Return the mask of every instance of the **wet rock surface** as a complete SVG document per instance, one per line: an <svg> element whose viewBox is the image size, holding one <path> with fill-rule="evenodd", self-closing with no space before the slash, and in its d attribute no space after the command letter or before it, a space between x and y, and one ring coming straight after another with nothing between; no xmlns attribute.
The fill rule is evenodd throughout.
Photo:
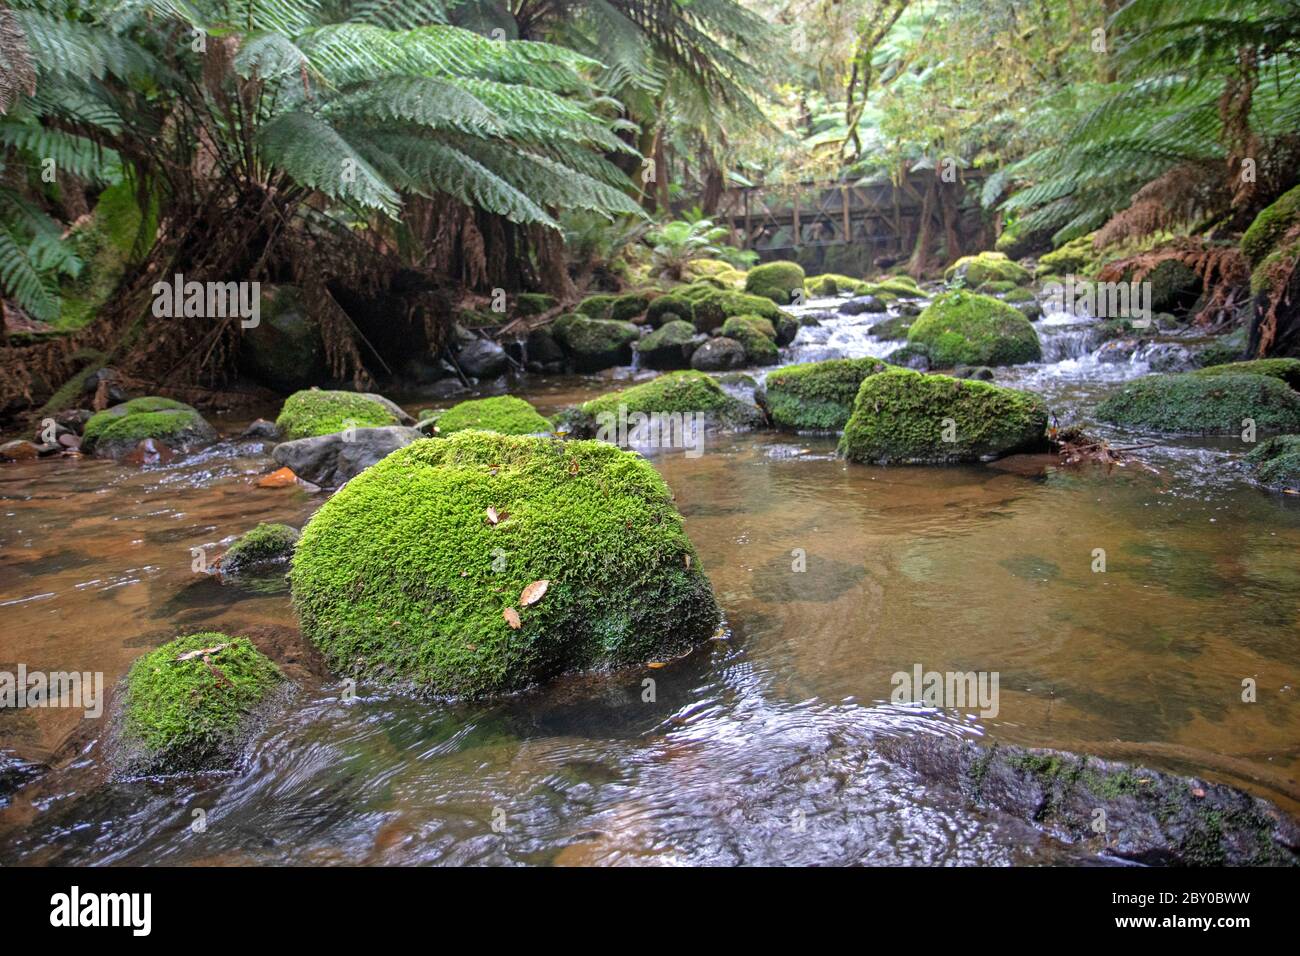
<svg viewBox="0 0 1300 956"><path fill-rule="evenodd" d="M291 469L299 477L323 487L337 487L397 449L406 446L423 436L416 428L403 426L389 426L376 428L359 428L347 433L338 433L281 443L271 453L276 462Z"/></svg>

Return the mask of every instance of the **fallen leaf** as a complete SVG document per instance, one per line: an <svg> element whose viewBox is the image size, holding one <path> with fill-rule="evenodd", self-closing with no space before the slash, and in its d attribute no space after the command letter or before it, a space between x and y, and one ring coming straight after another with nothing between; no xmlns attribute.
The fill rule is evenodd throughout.
<svg viewBox="0 0 1300 956"><path fill-rule="evenodd" d="M289 467L283 467L259 478L256 483L257 487L268 488L280 488L294 485L298 480L296 475Z"/></svg>
<svg viewBox="0 0 1300 956"><path fill-rule="evenodd" d="M233 645L229 643L224 643L206 648L198 649L183 653L174 658L172 662L181 662L200 657L207 657Z"/></svg>
<svg viewBox="0 0 1300 956"><path fill-rule="evenodd" d="M577 461L574 460L570 462L569 473L571 475L576 475L580 472L580 468Z"/></svg>
<svg viewBox="0 0 1300 956"><path fill-rule="evenodd" d="M658 669L666 666L666 662L647 662L647 667L654 669Z"/></svg>
<svg viewBox="0 0 1300 956"><path fill-rule="evenodd" d="M486 510L487 519L491 525L499 524L500 518L495 508L489 506Z"/></svg>
<svg viewBox="0 0 1300 956"><path fill-rule="evenodd" d="M514 608L508 607L503 612L504 618L512 629L519 629L523 626L518 613Z"/></svg>
<svg viewBox="0 0 1300 956"><path fill-rule="evenodd" d="M1191 792L1194 797L1200 798L1204 798L1206 795L1206 790L1199 788L1194 788Z"/></svg>
<svg viewBox="0 0 1300 956"><path fill-rule="evenodd" d="M686 569L690 570L692 561L690 553L684 556L685 565Z"/></svg>
<svg viewBox="0 0 1300 956"><path fill-rule="evenodd" d="M546 592L549 585L549 580L538 580L531 583L524 588L520 596L520 602L522 606L526 607L536 603L543 597Z"/></svg>

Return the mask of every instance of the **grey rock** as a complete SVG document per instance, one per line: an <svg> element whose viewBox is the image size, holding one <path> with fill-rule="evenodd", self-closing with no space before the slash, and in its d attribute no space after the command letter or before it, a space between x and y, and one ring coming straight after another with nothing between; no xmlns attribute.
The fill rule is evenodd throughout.
<svg viewBox="0 0 1300 956"><path fill-rule="evenodd" d="M257 439L276 440L279 436L279 430L274 422L260 418L253 421L240 435L240 439Z"/></svg>
<svg viewBox="0 0 1300 956"><path fill-rule="evenodd" d="M725 371L740 368L746 365L745 351L743 345L734 339L723 337L716 337L703 342L692 354L690 364L693 369L704 371Z"/></svg>
<svg viewBox="0 0 1300 956"><path fill-rule="evenodd" d="M857 315L867 313L879 313L887 311L887 307L885 303L873 295L866 295L853 298L839 306L838 310L841 315Z"/></svg>
<svg viewBox="0 0 1300 956"><path fill-rule="evenodd" d="M494 341L479 338L463 346L456 356L457 362L466 375L479 379L492 378L504 372L510 363L504 349Z"/></svg>
<svg viewBox="0 0 1300 956"><path fill-rule="evenodd" d="M273 450L272 457L279 464L290 468L298 477L323 487L337 487L394 451L424 436L416 429L405 425L355 429L351 434L341 433L305 438L279 444Z"/></svg>

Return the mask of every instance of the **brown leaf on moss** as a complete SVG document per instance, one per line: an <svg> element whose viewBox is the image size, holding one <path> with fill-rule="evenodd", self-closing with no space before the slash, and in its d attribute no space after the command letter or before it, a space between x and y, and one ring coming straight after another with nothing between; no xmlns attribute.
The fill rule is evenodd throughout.
<svg viewBox="0 0 1300 956"><path fill-rule="evenodd" d="M503 617L512 629L521 629L522 623L519 614L514 608L509 607L503 610Z"/></svg>
<svg viewBox="0 0 1300 956"><path fill-rule="evenodd" d="M525 587L520 596L520 605L526 607L532 605L539 601L545 594L549 585L549 580L542 580L534 581Z"/></svg>

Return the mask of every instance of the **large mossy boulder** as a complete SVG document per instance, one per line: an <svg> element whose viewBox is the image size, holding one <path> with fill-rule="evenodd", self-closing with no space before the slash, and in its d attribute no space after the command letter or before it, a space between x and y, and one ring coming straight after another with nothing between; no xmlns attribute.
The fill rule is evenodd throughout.
<svg viewBox="0 0 1300 956"><path fill-rule="evenodd" d="M594 435L603 416L611 416L614 421L621 415L703 414L707 425L722 427L749 427L762 421L758 408L729 395L713 377L697 370L683 370L662 375L641 384L608 393L584 403L565 417L572 433L586 437Z"/></svg>
<svg viewBox="0 0 1300 956"><path fill-rule="evenodd" d="M435 424L438 434L445 437L460 431L473 429L493 432L506 435L524 435L551 432L551 423L538 413L532 405L522 399L509 395L464 401L437 417Z"/></svg>
<svg viewBox="0 0 1300 956"><path fill-rule="evenodd" d="M1260 212L1242 236L1240 248L1252 267L1259 266L1276 247L1282 238L1300 217L1300 185L1285 193L1273 203Z"/></svg>
<svg viewBox="0 0 1300 956"><path fill-rule="evenodd" d="M804 288L805 272L801 266L794 262L784 261L776 261L755 266L747 273L745 283L745 292L752 295L761 296L779 305L789 305L796 293L801 293Z"/></svg>
<svg viewBox="0 0 1300 956"><path fill-rule="evenodd" d="M218 437L216 430L191 406L171 399L151 396L133 399L95 414L86 423L82 436L81 449L100 457L120 458L134 450L141 441L152 438L174 451L188 451L216 441Z"/></svg>
<svg viewBox="0 0 1300 956"><path fill-rule="evenodd" d="M324 504L303 530L290 578L302 629L338 674L403 684L440 695L471 696L516 690L563 673L670 659L709 639L720 618L719 608L662 478L642 457L605 443L469 432L413 443L357 477Z"/></svg>
<svg viewBox="0 0 1300 956"><path fill-rule="evenodd" d="M130 776L154 775L231 769L238 765L262 711L285 680L274 663L257 650L247 638L209 632L180 637L134 661L124 681L122 695L115 717L113 761L118 772Z"/></svg>
<svg viewBox="0 0 1300 956"><path fill-rule="evenodd" d="M683 369L689 367L690 357L698 343L696 329L689 321L675 320L666 323L634 344L634 349L640 357L642 364L648 368L662 370Z"/></svg>
<svg viewBox="0 0 1300 956"><path fill-rule="evenodd" d="M259 325L241 332L239 361L241 370L257 381L281 393L302 389L330 377L320 325L307 312L298 289L293 286L281 285L271 288L263 288Z"/></svg>
<svg viewBox="0 0 1300 956"><path fill-rule="evenodd" d="M1262 484L1273 490L1300 495L1300 434L1289 434L1272 437L1261 443L1245 457L1255 471L1255 477Z"/></svg>
<svg viewBox="0 0 1300 956"><path fill-rule="evenodd" d="M222 575L236 575L268 571L288 564L299 536L298 530L285 524L273 523L260 523L233 542L222 556L219 566Z"/></svg>
<svg viewBox="0 0 1300 956"><path fill-rule="evenodd" d="M928 305L908 330L909 345L923 349L936 366L976 365L999 366L1035 361L1041 358L1041 346L1032 324L1019 310L994 298L965 291L956 291L939 296Z"/></svg>
<svg viewBox="0 0 1300 956"><path fill-rule="evenodd" d="M898 367L864 378L839 445L839 454L851 460L867 463L950 463L986 460L1014 452L1038 449L1044 444L1048 413L1041 397L985 382L925 374Z"/></svg>
<svg viewBox="0 0 1300 956"><path fill-rule="evenodd" d="M333 434L352 428L395 426L411 419L400 408L381 396L368 393L312 389L297 392L287 398L276 421L280 435L287 441Z"/></svg>
<svg viewBox="0 0 1300 956"><path fill-rule="evenodd" d="M1186 373L1150 375L1126 383L1097 407L1095 415L1101 421L1137 430L1200 434L1231 434L1241 432L1251 420L1257 430L1291 431L1300 430L1300 395L1279 378L1254 374L1227 374L1205 375Z"/></svg>
<svg viewBox="0 0 1300 956"><path fill-rule="evenodd" d="M1205 367L1195 370L1191 374L1201 376L1248 374L1264 375L1276 378L1284 382L1293 389L1300 390L1300 359L1292 358L1271 358L1227 363Z"/></svg>
<svg viewBox="0 0 1300 956"><path fill-rule="evenodd" d="M1028 271L1001 252L989 251L970 256L965 256L960 258L945 270L944 277L949 283L961 278L968 287L976 287L988 282L997 281L1008 281L1018 285L1029 283L1031 277Z"/></svg>
<svg viewBox="0 0 1300 956"><path fill-rule="evenodd" d="M777 427L802 431L838 431L844 428L851 414L857 394L864 379L890 367L885 362L873 358L837 359L782 367L768 374L762 392L758 394L759 401Z"/></svg>
<svg viewBox="0 0 1300 956"><path fill-rule="evenodd" d="M588 318L580 314L571 313L558 318L552 326L553 335L564 350L575 370L582 372L598 371L631 363L632 345L641 336L638 327L630 322Z"/></svg>

